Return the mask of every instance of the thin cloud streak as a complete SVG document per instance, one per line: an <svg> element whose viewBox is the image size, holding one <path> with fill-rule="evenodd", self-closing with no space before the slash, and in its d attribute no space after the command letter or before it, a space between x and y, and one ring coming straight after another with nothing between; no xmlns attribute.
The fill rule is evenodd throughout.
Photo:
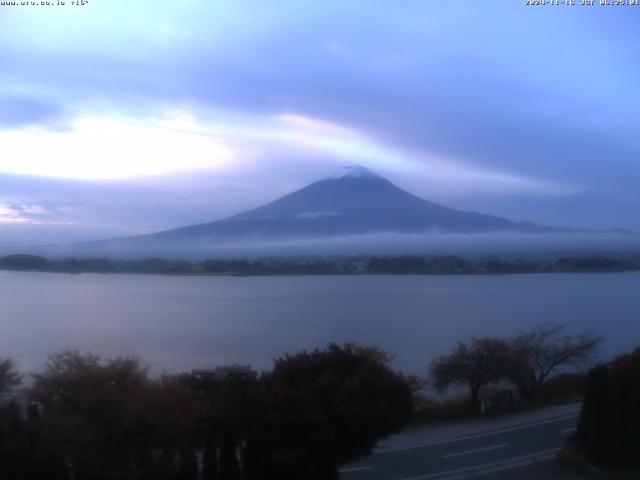
<svg viewBox="0 0 640 480"><path fill-rule="evenodd" d="M215 170L233 170L238 163L269 162L271 153L284 147L297 149L300 156L321 155L346 164L359 163L385 171L409 173L445 183L451 188L498 191L503 190L550 193L567 193L575 190L569 187L503 173L478 169L444 158L388 146L353 128L297 114L270 116L246 115L230 112L218 112L210 119L200 119L185 111L171 111L149 118L134 118L119 116L81 117L70 122L68 128L57 131L35 126L16 130L0 131L0 142L7 148L0 162L0 172L77 179L122 179L149 176L160 176L182 171Z"/></svg>

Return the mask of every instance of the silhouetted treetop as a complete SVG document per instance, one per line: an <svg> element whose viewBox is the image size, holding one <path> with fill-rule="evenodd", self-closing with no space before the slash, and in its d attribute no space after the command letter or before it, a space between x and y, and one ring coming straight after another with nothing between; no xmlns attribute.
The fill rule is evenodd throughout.
<svg viewBox="0 0 640 480"><path fill-rule="evenodd" d="M17 386L21 384L23 376L19 374L16 368L15 362L10 359L0 359L0 394L2 394Z"/></svg>
<svg viewBox="0 0 640 480"><path fill-rule="evenodd" d="M586 362L594 355L602 341L601 337L588 333L572 336L563 334L564 330L562 326L546 323L521 332L510 341L510 354L508 378L517 385L521 396L527 398L533 395L555 369L564 366L574 366Z"/></svg>
<svg viewBox="0 0 640 480"><path fill-rule="evenodd" d="M506 341L499 338L473 338L469 344L459 343L455 350L450 354L441 356L431 364L431 375L435 378L435 387L442 391L453 385L459 385L468 387L470 391L470 407L473 411L478 409L478 395L481 387L490 383L498 381L505 377L509 356L509 349Z"/></svg>
<svg viewBox="0 0 640 480"><path fill-rule="evenodd" d="M327 349L288 355L275 361L273 371L262 378L261 393L266 414L265 425L260 430L256 440L269 455L271 460L276 459L294 471L301 468L337 467L370 452L378 440L402 428L412 413L412 383L410 379L393 371L389 366L389 356L377 348L363 348L350 344L340 346L332 343Z"/></svg>

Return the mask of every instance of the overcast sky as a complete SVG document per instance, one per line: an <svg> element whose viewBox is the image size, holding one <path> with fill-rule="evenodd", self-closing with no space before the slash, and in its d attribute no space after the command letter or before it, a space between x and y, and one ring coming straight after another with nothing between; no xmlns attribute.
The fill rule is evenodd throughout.
<svg viewBox="0 0 640 480"><path fill-rule="evenodd" d="M452 206L549 224L596 228L640 228L640 119L640 7L562 6L527 7L517 0L402 1L90 0L86 6L0 6L0 243L45 242L149 232L219 218L256 206L351 164L364 165L419 196Z"/></svg>

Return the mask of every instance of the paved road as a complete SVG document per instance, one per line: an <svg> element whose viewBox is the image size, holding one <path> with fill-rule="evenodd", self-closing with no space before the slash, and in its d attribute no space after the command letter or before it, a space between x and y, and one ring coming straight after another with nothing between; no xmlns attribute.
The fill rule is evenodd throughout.
<svg viewBox="0 0 640 480"><path fill-rule="evenodd" d="M383 447L364 459L341 469L340 478L346 480L456 480L471 477L481 477L488 480L518 478L518 480L546 478L571 479L580 477L565 470L555 462L554 458L570 433L575 429L578 412L540 419L531 422L514 424L494 429L484 430L448 439L420 444Z"/></svg>

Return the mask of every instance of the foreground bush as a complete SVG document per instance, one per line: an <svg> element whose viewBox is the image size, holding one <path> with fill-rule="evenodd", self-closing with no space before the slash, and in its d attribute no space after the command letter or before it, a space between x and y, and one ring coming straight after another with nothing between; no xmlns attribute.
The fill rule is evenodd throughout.
<svg viewBox="0 0 640 480"><path fill-rule="evenodd" d="M583 409L576 433L571 440L575 448L581 452L591 464L625 467L640 466L640 348L633 353L618 358L611 363L595 367L588 373Z"/></svg>
<svg viewBox="0 0 640 480"><path fill-rule="evenodd" d="M413 382L390 369L387 355L378 350L348 345L330 345L327 349L301 353L276 360L272 371L261 375L247 368L225 368L152 378L137 360L128 358L105 360L95 355L65 352L52 356L44 371L34 376L26 418L16 403L0 410L0 479L98 480L117 479L146 480L212 480L305 479L309 480L337 478L337 467L370 452L379 439L403 427L412 413Z"/></svg>
<svg viewBox="0 0 640 480"><path fill-rule="evenodd" d="M199 414L198 405L194 402L190 391L169 378L151 379L136 359L123 358L105 361L96 355L65 352L51 357L44 372L35 376L32 397L43 408L39 428L41 441L39 448L71 465L74 477L78 479L125 478L141 474L143 469L155 468L164 462L150 456L150 452L174 451L180 452L193 447L191 435Z"/></svg>
<svg viewBox="0 0 640 480"><path fill-rule="evenodd" d="M264 422L254 439L258 456L254 471L263 471L263 478L300 479L337 478L336 468L340 465L355 460L371 451L379 439L399 430L409 421L412 411L412 381L392 371L388 364L389 356L377 349L360 348L353 345L331 345L325 350L318 350L285 357L276 361L273 371L262 378L261 393L265 413Z"/></svg>

